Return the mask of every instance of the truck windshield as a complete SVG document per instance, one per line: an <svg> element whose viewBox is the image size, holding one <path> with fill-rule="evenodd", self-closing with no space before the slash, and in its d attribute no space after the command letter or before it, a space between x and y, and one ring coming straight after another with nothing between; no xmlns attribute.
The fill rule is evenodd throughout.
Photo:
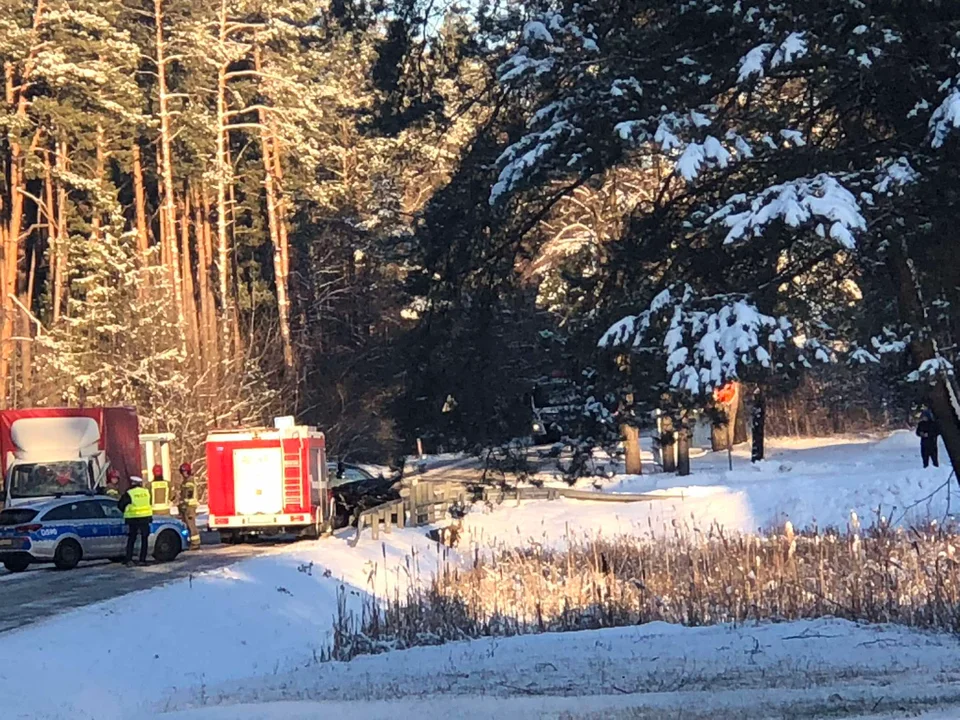
<svg viewBox="0 0 960 720"><path fill-rule="evenodd" d="M84 460L68 461L17 465L12 468L9 481L10 497L14 499L81 493L89 489L89 477L87 464Z"/></svg>

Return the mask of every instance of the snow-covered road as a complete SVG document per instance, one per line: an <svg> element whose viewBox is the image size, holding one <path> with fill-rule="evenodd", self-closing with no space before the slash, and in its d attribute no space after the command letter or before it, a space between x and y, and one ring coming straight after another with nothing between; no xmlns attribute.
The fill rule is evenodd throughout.
<svg viewBox="0 0 960 720"><path fill-rule="evenodd" d="M104 562L84 564L69 572L58 571L51 566L38 566L26 572L15 574L0 571L0 633L46 619L67 611L118 597L129 593L147 590L178 580L234 564L244 559L270 551L275 546L260 544L254 545L205 547L201 551L184 553L176 561L169 563L151 563L145 567L126 568L121 565Z"/></svg>

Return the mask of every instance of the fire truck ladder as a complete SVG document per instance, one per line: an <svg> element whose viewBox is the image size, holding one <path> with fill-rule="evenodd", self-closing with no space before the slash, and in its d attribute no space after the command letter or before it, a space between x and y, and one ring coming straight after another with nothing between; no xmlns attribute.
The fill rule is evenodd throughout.
<svg viewBox="0 0 960 720"><path fill-rule="evenodd" d="M283 474L283 496L284 508L302 508L304 504L302 463L302 439L298 436L292 437L281 437L282 464Z"/></svg>

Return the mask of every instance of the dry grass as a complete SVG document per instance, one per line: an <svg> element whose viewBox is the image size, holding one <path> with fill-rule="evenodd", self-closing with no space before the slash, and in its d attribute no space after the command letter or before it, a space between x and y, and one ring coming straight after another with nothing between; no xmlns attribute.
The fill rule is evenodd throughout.
<svg viewBox="0 0 960 720"><path fill-rule="evenodd" d="M386 599L369 597L358 614L350 612L342 597L328 658L346 660L360 654L480 637L625 626L660 620L690 626L758 621L782 621L830 616L864 622L885 623L960 632L960 557L956 552L960 539L952 528L928 527L892 530L884 525L862 532L855 516L847 530L795 534L789 524L779 534L727 536L720 529L690 533L677 530L672 537L655 541L625 538L570 541L563 551L540 546L474 553L470 568L448 563L427 582L412 582L409 592Z"/></svg>

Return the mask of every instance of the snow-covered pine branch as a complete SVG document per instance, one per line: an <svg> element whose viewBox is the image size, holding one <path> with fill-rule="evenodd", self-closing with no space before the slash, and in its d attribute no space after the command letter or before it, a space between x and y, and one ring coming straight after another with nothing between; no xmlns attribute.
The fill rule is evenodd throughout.
<svg viewBox="0 0 960 720"><path fill-rule="evenodd" d="M671 287L657 295L640 315L628 316L613 324L600 338L598 346L602 348L654 353L663 366L670 388L702 399L729 381L741 378L746 366L772 367L770 349L784 346L792 336L792 325L785 317L776 318L763 313L748 299L741 297L719 296L700 298L689 285Z"/></svg>
<svg viewBox="0 0 960 720"><path fill-rule="evenodd" d="M725 244L761 236L771 223L779 221L791 228L811 225L821 237L829 236L845 249L854 249L856 233L866 231L866 222L858 199L835 178L827 174L821 174L811 178L803 178L774 185L750 197L742 194L733 196L707 220L708 224L721 223L730 228L724 240Z"/></svg>

